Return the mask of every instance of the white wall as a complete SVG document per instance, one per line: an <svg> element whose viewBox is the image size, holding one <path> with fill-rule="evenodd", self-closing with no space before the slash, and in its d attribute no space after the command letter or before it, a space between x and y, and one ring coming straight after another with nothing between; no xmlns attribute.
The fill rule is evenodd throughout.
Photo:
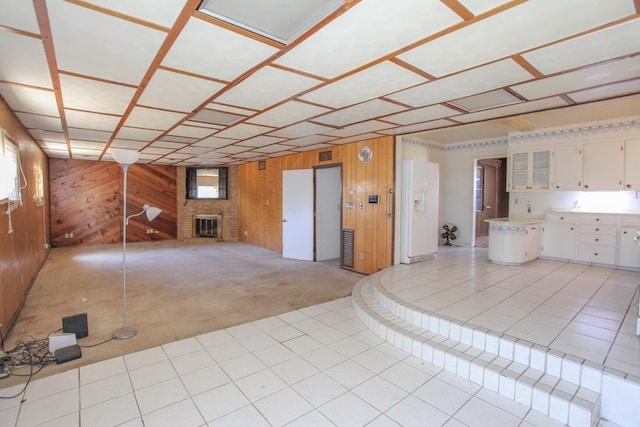
<svg viewBox="0 0 640 427"><path fill-rule="evenodd" d="M479 159L507 157L507 140L505 138L500 140L488 140L465 143L447 146L445 153L444 174L443 172L444 188L441 197L443 212L442 223L448 223L456 225L458 229L458 234L455 243L459 245L471 245L474 237L475 218L474 203L474 189L475 161Z"/></svg>

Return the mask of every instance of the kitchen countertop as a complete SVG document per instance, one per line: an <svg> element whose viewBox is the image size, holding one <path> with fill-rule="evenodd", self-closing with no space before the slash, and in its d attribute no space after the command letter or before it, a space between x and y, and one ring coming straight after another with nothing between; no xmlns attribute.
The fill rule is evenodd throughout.
<svg viewBox="0 0 640 427"><path fill-rule="evenodd" d="M566 209L560 208L553 208L548 211L551 213L573 213L596 214L601 214L624 215L640 215L640 211L636 210L600 210L589 209L579 208L570 208Z"/></svg>
<svg viewBox="0 0 640 427"><path fill-rule="evenodd" d="M526 215L514 215L514 216L499 218L486 219L485 222L492 223L522 225L541 223L546 222L546 216Z"/></svg>

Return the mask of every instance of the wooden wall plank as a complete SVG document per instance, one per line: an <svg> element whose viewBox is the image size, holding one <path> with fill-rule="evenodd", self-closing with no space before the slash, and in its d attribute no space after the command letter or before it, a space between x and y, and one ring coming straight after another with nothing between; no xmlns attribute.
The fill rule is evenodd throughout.
<svg viewBox="0 0 640 427"><path fill-rule="evenodd" d="M0 255L0 319L2 334L6 333L17 316L28 291L40 268L49 253L49 229L48 186L44 185L44 202L36 201L36 178L38 170L42 171L44 182L48 181L48 169L47 158L3 99L0 96L0 128L5 129L18 146L20 162L24 175L21 180L24 187L21 192L22 203L13 207L11 217L5 214L7 207L7 203L0 203ZM8 232L10 219L12 232Z"/></svg>
<svg viewBox="0 0 640 427"><path fill-rule="evenodd" d="M363 273L372 273L391 265L393 260L393 218L386 218L386 190L393 187L394 177L394 137L383 137L375 139L331 147L332 161L319 162L319 153L327 149L316 150L265 160L266 170L258 170L257 162L239 165L239 186L241 190L238 207L239 211L239 240L280 252L282 251L282 170L305 169L332 164L342 165L342 227L354 229L355 250L354 270ZM358 159L359 148L368 144L374 151L373 161L364 166ZM380 202L376 205L368 203L368 194L378 194ZM346 208L347 202L353 202L353 209Z"/></svg>
<svg viewBox="0 0 640 427"><path fill-rule="evenodd" d="M122 242L122 208L123 172L119 164L111 162L101 162L82 160L50 159L51 223L51 243L56 246L90 245ZM134 164L129 169L127 177L128 192L127 199L127 216L141 211L145 202L162 210L162 214L150 224L144 216L131 220L127 229L127 240L131 242L172 239L176 238L176 172L174 167L139 164Z"/></svg>

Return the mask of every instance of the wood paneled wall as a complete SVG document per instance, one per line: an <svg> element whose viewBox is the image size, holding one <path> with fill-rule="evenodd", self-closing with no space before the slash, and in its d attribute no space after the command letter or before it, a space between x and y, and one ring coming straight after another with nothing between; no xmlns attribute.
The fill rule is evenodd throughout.
<svg viewBox="0 0 640 427"><path fill-rule="evenodd" d="M122 204L124 176L121 166L114 162L103 162L80 160L50 159L51 225L51 236L52 246L90 245L122 242ZM152 222L148 222L144 215L130 220L127 229L127 241L134 242L172 239L176 239L176 168L172 166L159 166L143 164L134 164L129 167L127 178L127 214L131 215L141 211L145 203L162 209L161 215Z"/></svg>
<svg viewBox="0 0 640 427"><path fill-rule="evenodd" d="M394 188L394 138L390 136L282 157L266 160L265 170L259 170L258 163L239 165L239 240L280 252L282 251L282 170L304 169L335 164L342 164L342 227L355 230L355 245L354 249L355 259L354 270L368 275L393 264L393 225L394 219L387 216L387 211L393 212L393 196L387 206L387 191ZM373 159L366 165L359 161L358 154L363 145L367 145L373 150ZM319 161L319 152L328 150L332 151L332 159L328 161ZM368 204L368 195L379 195L379 204ZM350 209L346 207L348 202L352 202L354 207Z"/></svg>
<svg viewBox="0 0 640 427"><path fill-rule="evenodd" d="M0 96L0 125L18 145L21 165L24 175L21 179L23 188L22 193L22 204L15 206L11 216L11 223L13 232L9 233L9 218L5 213L7 209L7 203L0 204L0 317L1 329L4 334L15 319L23 302L27 292L49 252L48 189L45 184L44 193L44 203L35 202L36 170L41 169L45 183L48 179L47 157L31 137L4 100Z"/></svg>

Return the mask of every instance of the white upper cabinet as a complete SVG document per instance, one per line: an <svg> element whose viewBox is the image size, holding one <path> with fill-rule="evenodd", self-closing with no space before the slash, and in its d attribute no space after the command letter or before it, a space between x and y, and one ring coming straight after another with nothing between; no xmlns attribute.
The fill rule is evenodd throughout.
<svg viewBox="0 0 640 427"><path fill-rule="evenodd" d="M550 190L551 175L550 177L551 167L551 150L539 150L535 151L515 152L510 155L510 177L508 187L508 191L546 190Z"/></svg>
<svg viewBox="0 0 640 427"><path fill-rule="evenodd" d="M624 142L620 141L585 143L583 147L583 189L591 191L617 191L623 189L624 167Z"/></svg>
<svg viewBox="0 0 640 427"><path fill-rule="evenodd" d="M624 190L631 190L640 191L640 139L632 139L625 141L625 161Z"/></svg>
<svg viewBox="0 0 640 427"><path fill-rule="evenodd" d="M563 191L571 191L582 190L583 160L582 149L582 145L559 145L554 150L554 166L553 189Z"/></svg>

